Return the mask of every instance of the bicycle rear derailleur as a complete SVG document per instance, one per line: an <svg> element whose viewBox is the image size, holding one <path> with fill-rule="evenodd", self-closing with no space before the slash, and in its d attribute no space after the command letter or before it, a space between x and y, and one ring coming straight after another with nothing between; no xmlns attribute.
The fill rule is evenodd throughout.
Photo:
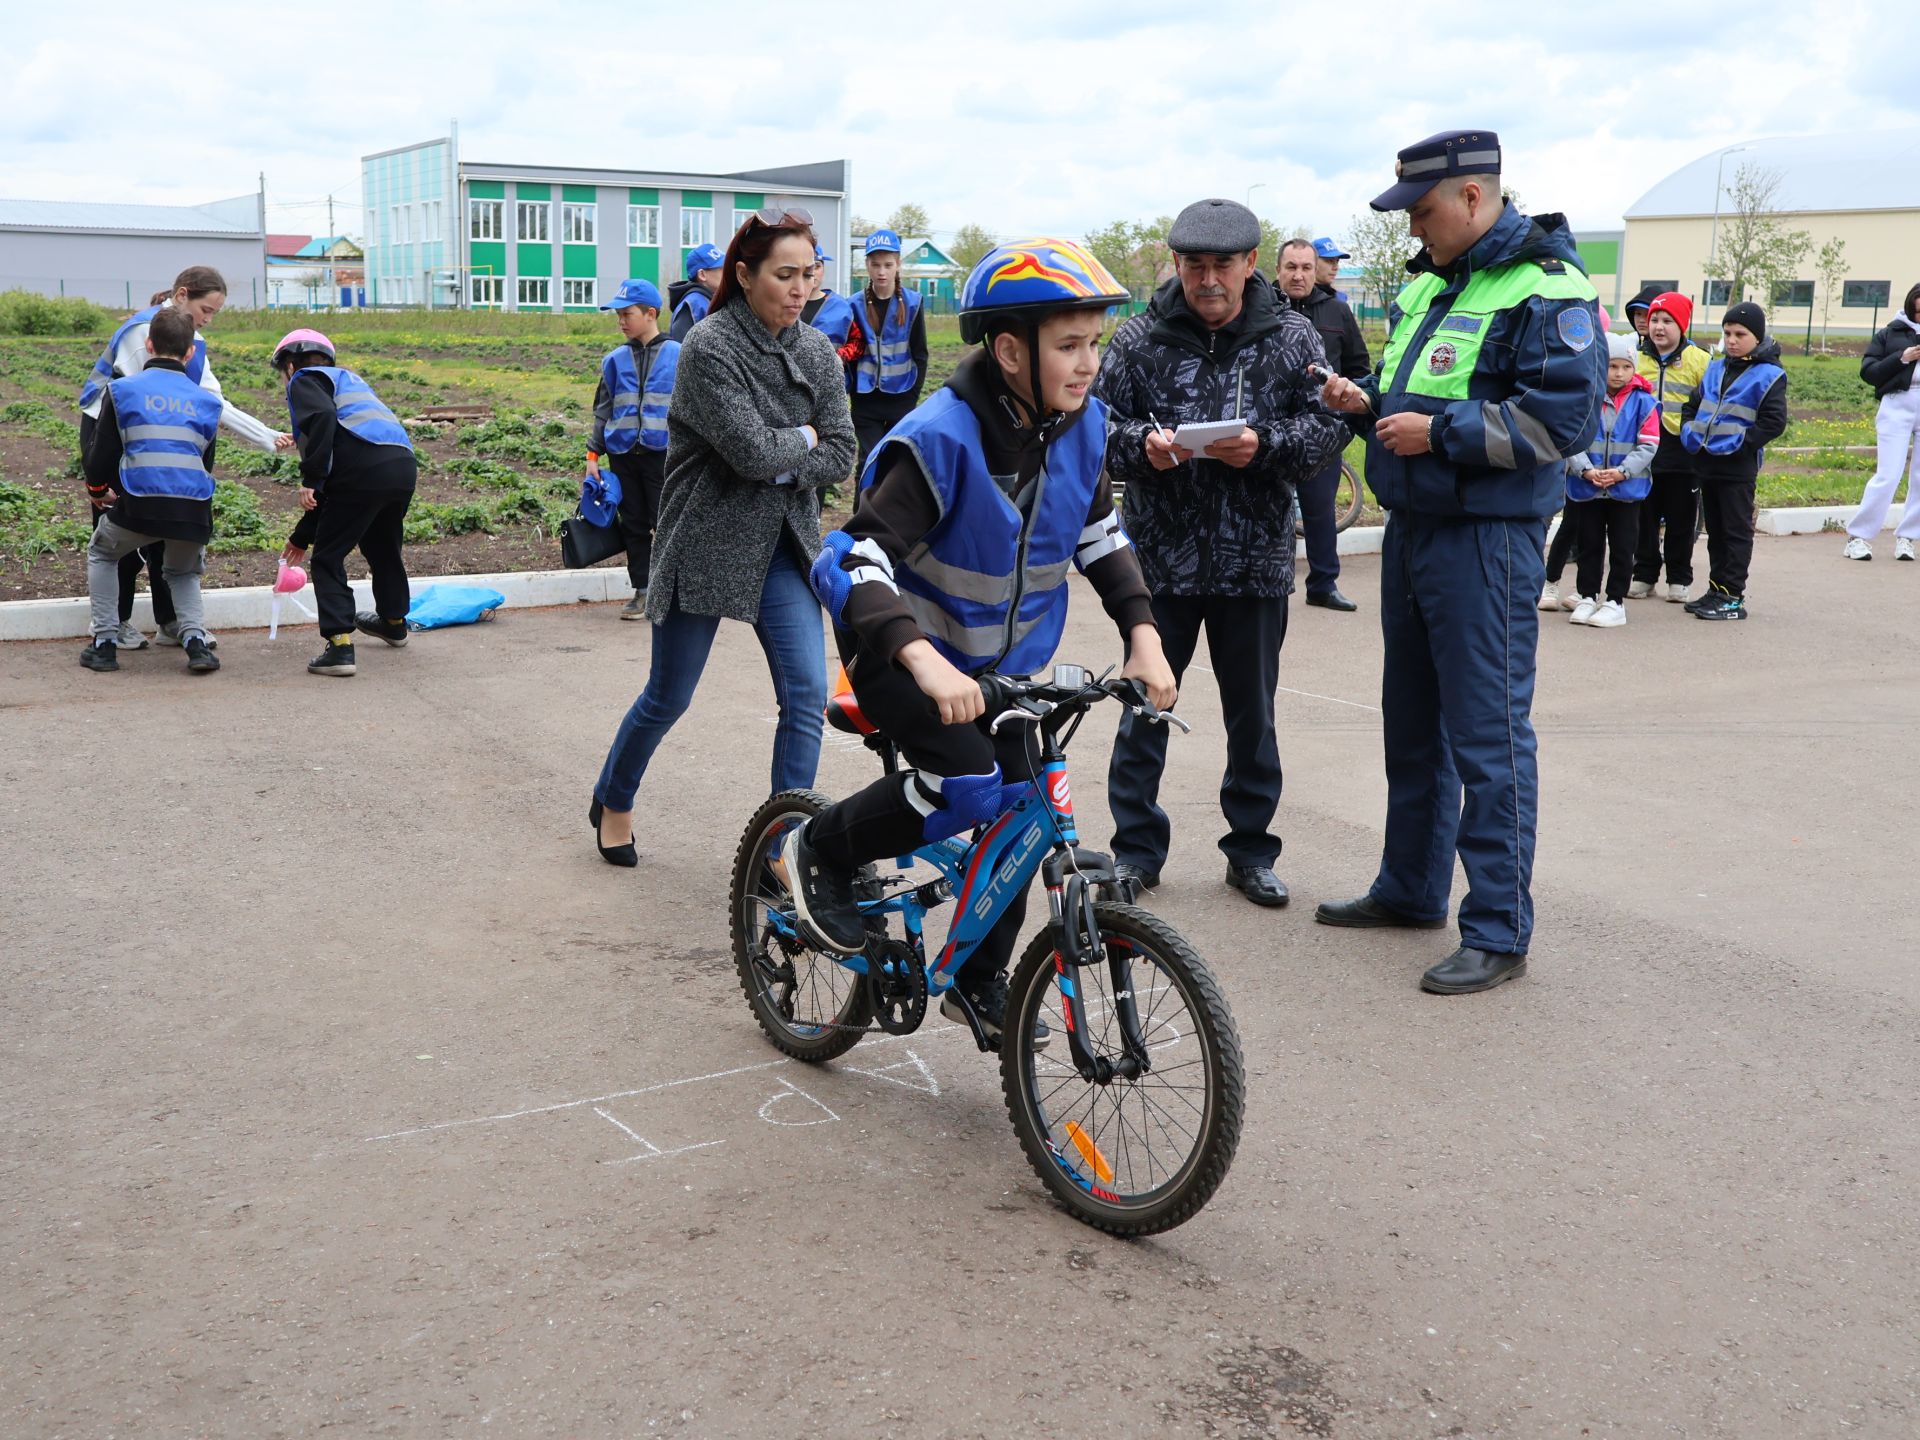
<svg viewBox="0 0 1920 1440"><path fill-rule="evenodd" d="M870 934L864 954L867 962L866 981L875 1022L883 1031L898 1035L911 1034L919 1028L926 1014L929 993L924 963L915 949L899 939L888 936Z"/></svg>

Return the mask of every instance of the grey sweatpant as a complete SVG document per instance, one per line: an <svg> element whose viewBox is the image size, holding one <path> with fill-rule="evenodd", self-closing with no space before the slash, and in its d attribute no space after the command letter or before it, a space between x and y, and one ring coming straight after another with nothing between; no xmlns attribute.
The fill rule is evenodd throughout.
<svg viewBox="0 0 1920 1440"><path fill-rule="evenodd" d="M91 633L96 640L118 632L119 562L122 557L159 539L164 546L162 573L172 593L182 645L194 635L206 638L201 582L204 565L204 546L197 542L144 535L121 527L110 516L102 519L92 535L87 554Z"/></svg>

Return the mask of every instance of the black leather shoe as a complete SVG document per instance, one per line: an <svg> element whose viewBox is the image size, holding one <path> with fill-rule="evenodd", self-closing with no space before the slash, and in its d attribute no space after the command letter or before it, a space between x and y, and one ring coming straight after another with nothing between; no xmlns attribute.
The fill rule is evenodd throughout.
<svg viewBox="0 0 1920 1440"><path fill-rule="evenodd" d="M604 811L603 804L596 799L591 802L589 818L595 832L596 847L602 859L608 864L624 868L637 868L637 852L634 843L630 841L622 845L609 847L600 842L600 827Z"/></svg>
<svg viewBox="0 0 1920 1440"><path fill-rule="evenodd" d="M1489 952L1464 946L1424 973L1419 988L1429 993L1448 995L1475 993L1487 990L1526 973L1528 957L1524 954Z"/></svg>
<svg viewBox="0 0 1920 1440"><path fill-rule="evenodd" d="M1282 907L1288 904L1290 897L1286 887L1279 879L1271 867L1262 865L1244 866L1229 864L1226 874L1226 885L1243 893L1251 902L1268 907Z"/></svg>
<svg viewBox="0 0 1920 1440"><path fill-rule="evenodd" d="M1157 888L1162 880L1159 871L1151 871L1130 862L1120 861L1114 865L1115 879L1126 891L1131 901L1137 901L1141 893Z"/></svg>
<svg viewBox="0 0 1920 1440"><path fill-rule="evenodd" d="M1446 916L1430 919L1420 919L1406 916L1380 904L1369 894L1347 902L1321 902L1316 908L1314 917L1317 922L1331 926L1350 928L1405 928L1429 930L1444 928L1447 923Z"/></svg>
<svg viewBox="0 0 1920 1440"><path fill-rule="evenodd" d="M1322 608L1326 608L1339 612L1353 612L1358 610L1359 606L1336 589L1322 594L1309 593L1306 599L1306 605Z"/></svg>

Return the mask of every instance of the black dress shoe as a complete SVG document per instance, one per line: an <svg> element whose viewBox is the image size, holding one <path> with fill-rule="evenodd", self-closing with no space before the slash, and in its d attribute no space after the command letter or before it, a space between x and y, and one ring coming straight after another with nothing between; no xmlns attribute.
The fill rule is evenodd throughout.
<svg viewBox="0 0 1920 1440"><path fill-rule="evenodd" d="M1137 901L1141 893L1157 888L1161 882L1161 872L1148 870L1131 862L1119 861L1114 866L1115 880L1126 892L1130 901Z"/></svg>
<svg viewBox="0 0 1920 1440"><path fill-rule="evenodd" d="M591 802L589 815L590 823L595 831L596 847L602 859L608 864L624 868L637 867L637 853L633 841L619 846L608 847L600 842L599 829L604 812L603 804L596 799Z"/></svg>
<svg viewBox="0 0 1920 1440"><path fill-rule="evenodd" d="M1337 588L1322 594L1309 593L1306 599L1306 605L1329 609L1339 612L1354 612L1359 608L1357 604L1346 597Z"/></svg>
<svg viewBox="0 0 1920 1440"><path fill-rule="evenodd" d="M1260 865L1244 866L1229 864L1226 874L1226 885L1243 893L1251 902L1268 907L1282 907L1288 904L1290 897L1286 887L1269 866Z"/></svg>
<svg viewBox="0 0 1920 1440"><path fill-rule="evenodd" d="M1445 916L1432 919L1421 919L1407 916L1382 905L1369 894L1347 902L1321 902L1316 908L1314 917L1317 922L1331 926L1351 928L1384 928L1441 929L1448 923Z"/></svg>
<svg viewBox="0 0 1920 1440"><path fill-rule="evenodd" d="M1443 961L1426 971L1419 987L1429 993L1448 995L1473 993L1490 989L1527 972L1527 955L1492 952L1461 946Z"/></svg>

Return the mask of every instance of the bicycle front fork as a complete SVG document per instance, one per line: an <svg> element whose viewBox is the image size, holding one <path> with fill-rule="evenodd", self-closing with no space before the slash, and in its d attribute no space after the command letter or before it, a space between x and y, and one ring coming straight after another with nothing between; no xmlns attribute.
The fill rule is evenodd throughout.
<svg viewBox="0 0 1920 1440"><path fill-rule="evenodd" d="M1069 1049L1078 1075L1090 1082L1105 1085L1117 1078L1133 1080L1151 1068L1131 982L1131 965L1125 951L1104 945L1095 908L1095 885L1100 879L1077 872L1046 876L1052 922L1060 939L1055 954L1056 974L1068 1036ZM1123 1048L1117 1057L1095 1052L1092 1046L1081 977L1083 970L1105 960Z"/></svg>

